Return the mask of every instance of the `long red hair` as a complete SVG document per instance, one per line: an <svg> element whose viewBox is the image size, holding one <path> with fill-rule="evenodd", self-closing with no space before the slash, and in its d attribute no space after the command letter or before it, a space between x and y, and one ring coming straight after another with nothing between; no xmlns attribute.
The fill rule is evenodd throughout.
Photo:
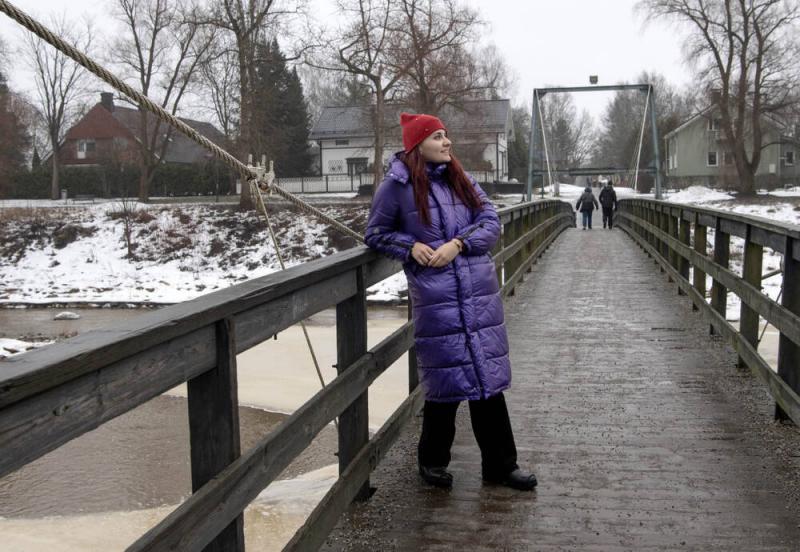
<svg viewBox="0 0 800 552"><path fill-rule="evenodd" d="M414 198L417 209L424 224L431 225L431 220L428 203L428 197L430 190L430 183L427 172L426 162L416 147L410 152L401 154L400 158L408 167L412 184L414 188ZM446 179L456 195L463 203L473 209L478 209L482 207L481 200L471 181L467 176L461 164L451 152L451 161L447 163L445 174Z"/></svg>

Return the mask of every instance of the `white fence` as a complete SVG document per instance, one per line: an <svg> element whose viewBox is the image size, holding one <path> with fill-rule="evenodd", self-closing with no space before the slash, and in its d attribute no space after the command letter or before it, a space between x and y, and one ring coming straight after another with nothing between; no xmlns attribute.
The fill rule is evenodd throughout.
<svg viewBox="0 0 800 552"><path fill-rule="evenodd" d="M276 178L276 183L285 190L292 193L336 193L357 192L362 185L371 185L373 181L373 173L360 173L351 175L343 174L334 174L300 177L288 177ZM469 171L479 183L494 182L494 173L490 171Z"/></svg>

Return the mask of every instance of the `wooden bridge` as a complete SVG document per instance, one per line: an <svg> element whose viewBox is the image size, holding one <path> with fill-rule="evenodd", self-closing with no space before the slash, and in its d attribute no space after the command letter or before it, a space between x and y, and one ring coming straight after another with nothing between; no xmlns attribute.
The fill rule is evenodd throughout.
<svg viewBox="0 0 800 552"><path fill-rule="evenodd" d="M793 226L651 200L623 200L614 231L576 232L570 205L553 201L525 204L501 211L504 233L493 254L503 286L512 354L514 382L508 398L521 464L534 470L541 483L534 494L481 484L479 453L462 408L451 467L456 480L451 492L422 485L416 474L417 415L422 401L411 354L409 397L373 437L367 429L367 394L370 383L414 344L409 323L368 352L365 289L398 269L398 265L361 247L252 281L5 361L0 381L0 477L183 382L188 382L193 494L171 514L130 546L129 550L244 550L242 510L338 415L340 477L285 549L290 550L676 550L796 550L800 545L797 469L800 465L800 436L795 425L772 423L773 415L800 423L800 230ZM249 451L239 450L236 355L317 311L334 306L337 313L338 377ZM782 301L779 305L760 292L764 247L784 253ZM759 317L781 331L778 369L775 373L758 352ZM745 239L742 275L729 269L731 235ZM738 329L724 319L728 293L738 294L743 306ZM706 274L714 284L706 291Z"/></svg>

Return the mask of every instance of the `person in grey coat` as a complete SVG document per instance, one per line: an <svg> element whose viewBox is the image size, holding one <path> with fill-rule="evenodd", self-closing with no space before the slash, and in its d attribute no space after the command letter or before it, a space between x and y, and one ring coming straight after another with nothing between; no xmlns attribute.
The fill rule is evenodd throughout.
<svg viewBox="0 0 800 552"><path fill-rule="evenodd" d="M592 213L594 209L599 209L599 204L592 192L591 187L587 186L575 205L576 211L580 211L582 214L582 222L583 230L590 229L592 228Z"/></svg>

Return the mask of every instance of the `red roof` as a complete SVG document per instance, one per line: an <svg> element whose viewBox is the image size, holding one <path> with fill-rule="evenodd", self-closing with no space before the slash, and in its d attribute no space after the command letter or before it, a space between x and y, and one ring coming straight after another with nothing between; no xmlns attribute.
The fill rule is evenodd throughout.
<svg viewBox="0 0 800 552"><path fill-rule="evenodd" d="M123 124L114 117L102 104L98 103L74 126L68 131L65 137L66 140L77 139L99 139L121 137L135 139L133 133Z"/></svg>

